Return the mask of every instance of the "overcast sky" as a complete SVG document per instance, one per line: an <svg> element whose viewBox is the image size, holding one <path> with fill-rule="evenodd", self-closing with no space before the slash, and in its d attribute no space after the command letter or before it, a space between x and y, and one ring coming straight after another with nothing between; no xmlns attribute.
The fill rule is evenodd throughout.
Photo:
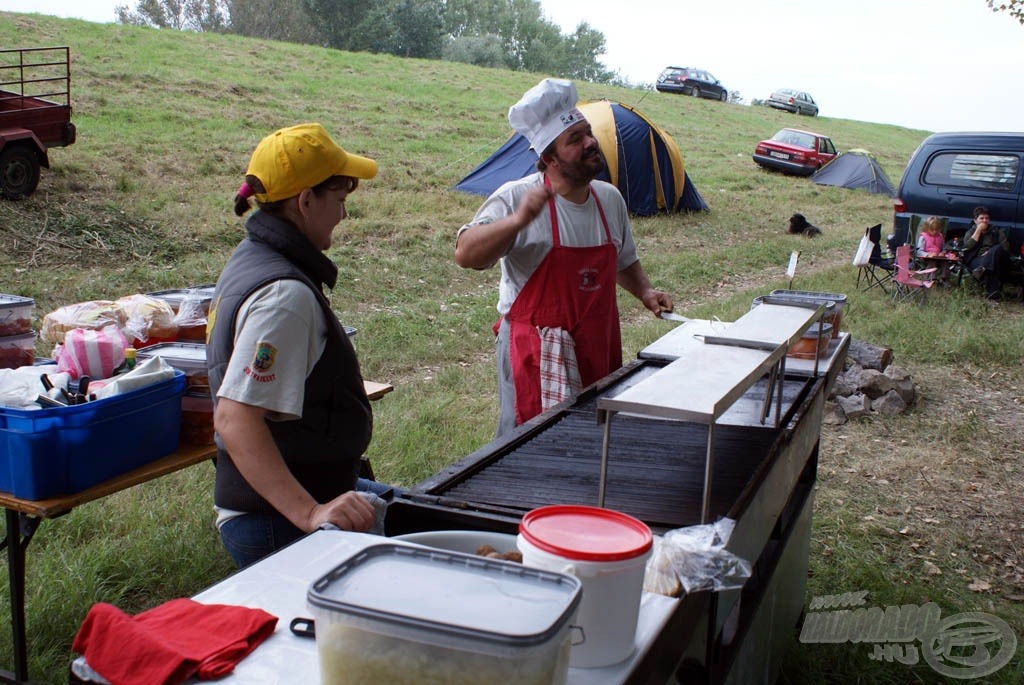
<svg viewBox="0 0 1024 685"><path fill-rule="evenodd" d="M823 116L880 122L933 131L964 130L1024 130L1024 89L1020 84L1024 69L1024 26L1005 13L993 13L983 0L776 0L540 0L544 15L569 34L582 19L606 36L607 53L601 58L605 65L635 83L652 83L664 66L696 66L710 71L732 91L738 91L746 102L767 97L774 88L789 87L808 91L818 102ZM106 22L115 21L114 7L130 0L0 0L0 10L35 12Z"/></svg>

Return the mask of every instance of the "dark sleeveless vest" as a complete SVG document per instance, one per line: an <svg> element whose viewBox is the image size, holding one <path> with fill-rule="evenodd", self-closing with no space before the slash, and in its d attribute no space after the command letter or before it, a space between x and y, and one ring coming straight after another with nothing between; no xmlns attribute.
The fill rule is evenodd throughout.
<svg viewBox="0 0 1024 685"><path fill-rule="evenodd" d="M216 285L209 318L211 326L207 336L207 362L211 391L215 400L233 350L237 314L242 303L258 289L276 280L295 279L307 285L315 294L328 322L327 340L323 353L306 382L301 420L267 421L270 432L290 471L318 502L323 503L355 487L360 459L371 439L372 415L354 349L323 292L324 286L334 288L337 276L337 267L292 226L259 210L245 222L248 235L233 252ZM214 499L219 507L254 513L269 513L275 510L243 478L219 438Z"/></svg>

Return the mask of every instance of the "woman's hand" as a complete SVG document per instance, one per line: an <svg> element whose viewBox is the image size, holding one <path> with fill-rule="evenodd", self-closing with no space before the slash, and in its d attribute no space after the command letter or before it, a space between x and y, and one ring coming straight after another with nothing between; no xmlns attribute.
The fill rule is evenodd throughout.
<svg viewBox="0 0 1024 685"><path fill-rule="evenodd" d="M375 519L375 511L373 506L363 497L354 491L349 491L324 504L316 504L310 512L307 524L303 529L308 532L315 530L325 523L329 523L343 530L358 532L368 531L372 526Z"/></svg>

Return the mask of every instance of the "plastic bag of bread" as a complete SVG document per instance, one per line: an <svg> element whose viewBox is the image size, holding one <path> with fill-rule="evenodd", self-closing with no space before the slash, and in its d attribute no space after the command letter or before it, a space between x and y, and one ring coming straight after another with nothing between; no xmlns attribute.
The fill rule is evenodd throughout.
<svg viewBox="0 0 1024 685"><path fill-rule="evenodd" d="M120 307L124 315L123 329L126 336L144 344L151 344L155 342L172 341L177 338L178 325L175 321L175 313L170 304L163 300L144 294L134 294L119 298L115 304Z"/></svg>
<svg viewBox="0 0 1024 685"><path fill-rule="evenodd" d="M722 518L713 524L697 525L667 531L656 545L645 567L644 590L677 597L680 592L687 594L705 590L718 591L741 588L751 573L750 563L725 549L735 523L732 519Z"/></svg>
<svg viewBox="0 0 1024 685"><path fill-rule="evenodd" d="M41 338L46 342L53 344L63 343L67 332L75 329L100 330L109 325L113 324L121 327L124 323L124 313L120 306L110 300L96 300L63 306L47 314L43 320L40 333Z"/></svg>

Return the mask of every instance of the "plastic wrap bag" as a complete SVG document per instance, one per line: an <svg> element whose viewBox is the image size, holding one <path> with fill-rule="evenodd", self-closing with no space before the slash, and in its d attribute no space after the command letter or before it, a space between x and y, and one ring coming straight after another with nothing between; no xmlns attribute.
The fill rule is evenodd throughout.
<svg viewBox="0 0 1024 685"><path fill-rule="evenodd" d="M102 399L141 388L174 377L175 371L162 357L156 356L138 362L137 366L131 371L117 376L99 385L95 391L97 399Z"/></svg>
<svg viewBox="0 0 1024 685"><path fill-rule="evenodd" d="M63 344L57 345L53 354L59 370L68 373L73 380L86 375L96 379L108 378L124 360L124 349L130 345L118 325L111 324L101 330L75 329L68 331L65 335Z"/></svg>
<svg viewBox="0 0 1024 685"><path fill-rule="evenodd" d="M725 549L735 523L732 519L723 518L713 524L700 525L671 530L660 538L655 538L654 547L645 569L644 590L670 596L707 590L718 591L740 588L751 573L750 563Z"/></svg>
<svg viewBox="0 0 1024 685"><path fill-rule="evenodd" d="M124 317L123 330L125 335L141 343L153 341L167 341L177 339L178 325L175 321L175 313L171 306L163 300L143 294L134 294L119 298L115 303L123 311Z"/></svg>
<svg viewBox="0 0 1024 685"><path fill-rule="evenodd" d="M96 300L63 306L45 315L41 327L40 336L46 343L57 344L64 342L67 332L76 329L100 330L112 324L121 327L124 323L124 313L121 307L111 300Z"/></svg>
<svg viewBox="0 0 1024 685"><path fill-rule="evenodd" d="M27 366L14 369L0 369L0 407L19 409L38 409L42 406L36 402L39 395L44 395L61 402L60 388L68 389L69 374L58 372L57 365L51 364L36 366ZM45 374L53 387L49 391L40 379Z"/></svg>
<svg viewBox="0 0 1024 685"><path fill-rule="evenodd" d="M209 303L209 296L199 289L188 289L179 303L174 321L178 328L178 339L183 340L205 341Z"/></svg>

